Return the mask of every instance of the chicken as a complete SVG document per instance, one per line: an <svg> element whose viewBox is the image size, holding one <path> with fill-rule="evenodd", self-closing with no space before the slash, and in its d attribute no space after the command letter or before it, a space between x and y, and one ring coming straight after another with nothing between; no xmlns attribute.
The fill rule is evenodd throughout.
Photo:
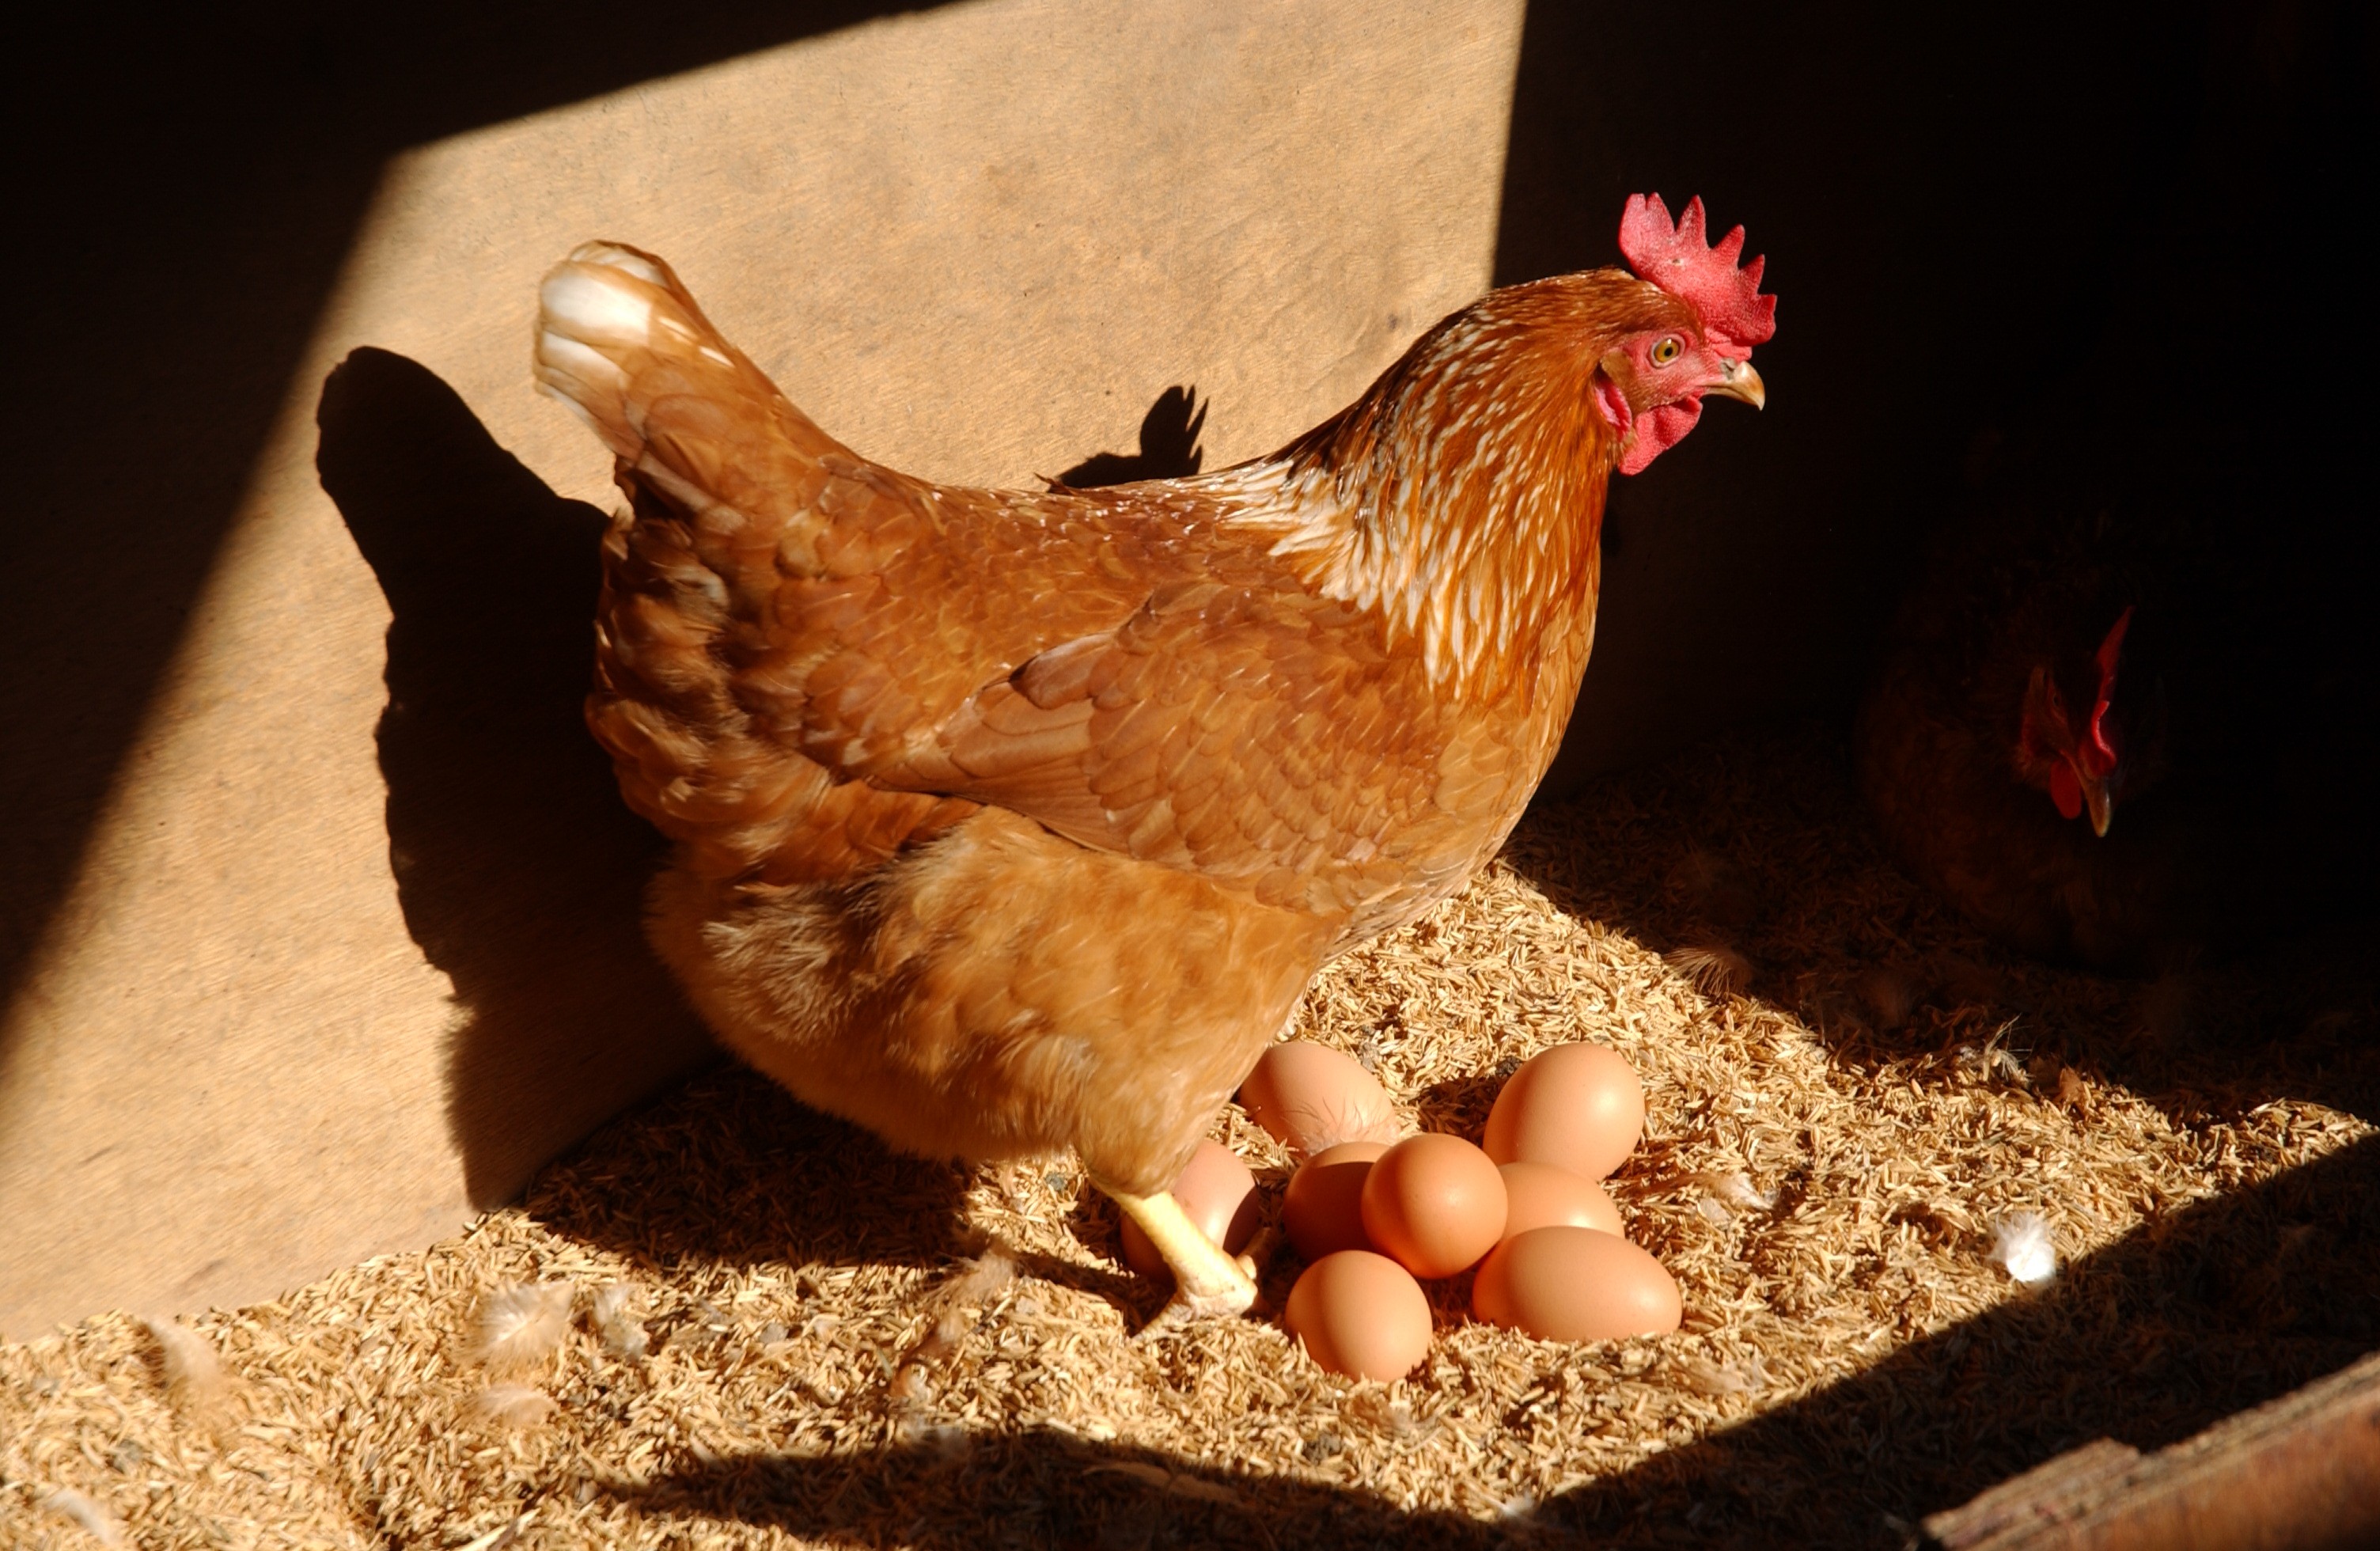
<svg viewBox="0 0 2380 1551"><path fill-rule="evenodd" d="M2144 973L2174 968L2329 918L2371 912L2380 844L2370 795L2380 787L2380 716L2354 573L2328 567L2327 472L2349 456L2330 408L2250 443L2228 432L2225 406L2101 414L2065 397L2055 431L2009 452L1903 605L1855 735L1861 782L1884 835L1912 871L1996 938L2035 956Z"/></svg>
<svg viewBox="0 0 2380 1551"><path fill-rule="evenodd" d="M2374 309L2362 304L2295 310L2296 274L2344 274L2320 234L2341 217L2340 191L2367 182L2372 108L2350 65L2370 32L2357 7L2244 0L2179 21L2171 41L2204 40L2143 150L2112 242L2039 232L2040 261L2068 276L2069 304L2040 326L2040 367L1996 413L1970 459L1970 491L1897 617L1855 737L1862 783L1886 838L1910 869L1989 932L2025 952L2112 968L2158 972L2374 909L2380 853L2380 668L2367 619L2380 542L2367 519L2374 418Z"/></svg>
<svg viewBox="0 0 2380 1551"><path fill-rule="evenodd" d="M625 799L677 845L650 895L650 939L723 1041L796 1096L918 1154L981 1160L1071 1149L1174 1271L1173 1317L1245 1311L1256 1296L1250 1271L1200 1236L1166 1188L1322 963L1457 891L1513 825L1559 745L1593 637L1600 519L1610 470L1638 471L1694 426L1705 394L1763 402L1748 352L1774 329L1740 229L1709 247L1698 200L1674 225L1658 198L1629 201L1620 245L1645 279L1610 268L1500 289L1432 327L1354 404L1272 454L1217 472L1095 490L997 491L940 487L868 460L828 436L716 332L661 260L613 243L583 246L543 281L536 378L603 438L628 503L607 535L589 726L613 757Z"/></svg>

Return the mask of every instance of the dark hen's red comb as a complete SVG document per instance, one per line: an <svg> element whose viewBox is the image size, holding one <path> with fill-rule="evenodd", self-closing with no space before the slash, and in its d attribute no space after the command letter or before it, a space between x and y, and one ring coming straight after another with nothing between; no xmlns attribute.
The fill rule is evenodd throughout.
<svg viewBox="0 0 2380 1551"><path fill-rule="evenodd" d="M1674 225L1659 195L1632 195L1623 215L1619 238L1621 252L1642 278L1692 304L1701 314L1711 344L1743 352L1773 336L1776 298L1757 291L1766 258L1757 256L1739 270L1735 261L1744 244L1744 229L1739 224L1714 247L1706 242L1704 207L1695 196Z"/></svg>
<svg viewBox="0 0 2380 1551"><path fill-rule="evenodd" d="M2082 754L2096 774L2104 775L2115 766L2119 756L2106 721L2115 689L2122 646L2134 611L2128 605L2095 655L2095 663L2100 673L2099 686L2087 728L2087 741Z"/></svg>

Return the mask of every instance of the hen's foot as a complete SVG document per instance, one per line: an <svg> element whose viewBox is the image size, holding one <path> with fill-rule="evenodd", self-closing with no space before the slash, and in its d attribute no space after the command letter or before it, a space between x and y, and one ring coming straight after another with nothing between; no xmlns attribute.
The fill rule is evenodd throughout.
<svg viewBox="0 0 2380 1551"><path fill-rule="evenodd" d="M1168 1192L1141 1196L1101 1187L1140 1228L1174 1274L1175 1295L1143 1334L1199 1319L1237 1316L1252 1307L1257 1296L1255 1264L1247 1256L1232 1257L1209 1241Z"/></svg>

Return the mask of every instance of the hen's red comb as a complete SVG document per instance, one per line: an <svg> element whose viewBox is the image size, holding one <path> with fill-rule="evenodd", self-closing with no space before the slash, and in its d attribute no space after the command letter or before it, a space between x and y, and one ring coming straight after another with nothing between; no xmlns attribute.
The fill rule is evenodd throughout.
<svg viewBox="0 0 2380 1551"><path fill-rule="evenodd" d="M2133 610L2128 605L2095 655L2095 663L2100 673L2099 687L2088 724L2084 757L2094 768L2094 773L2103 775L2113 769L2119 756L2106 721L2115 688L2121 650Z"/></svg>
<svg viewBox="0 0 2380 1551"><path fill-rule="evenodd" d="M1735 261L1744 244L1744 229L1739 224L1714 247L1706 242L1704 208L1698 196L1693 199L1674 225L1659 195L1638 195L1630 198L1620 227L1620 249L1640 277L1692 304L1701 314L1711 344L1745 352L1773 336L1776 298L1757 291L1766 259L1758 255L1739 270Z"/></svg>

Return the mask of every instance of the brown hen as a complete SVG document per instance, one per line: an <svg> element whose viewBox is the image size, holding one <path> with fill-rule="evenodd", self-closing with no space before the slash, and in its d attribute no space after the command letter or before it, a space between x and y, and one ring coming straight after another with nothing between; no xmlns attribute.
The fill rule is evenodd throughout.
<svg viewBox="0 0 2380 1551"><path fill-rule="evenodd" d="M1515 822L1560 743L1594 634L1599 525L1609 473L1640 468L1690 429L1706 392L1762 402L1748 351L1773 329L1756 261L1738 271L1742 232L1706 247L1698 200L1674 228L1658 200L1636 198L1622 224L1622 248L1647 280L1610 268L1499 290L1433 327L1354 405L1274 454L1213 474L1091 491L1007 491L941 487L875 464L826 435L715 331L660 260L613 243L583 246L543 282L536 375L603 437L629 503L608 534L590 727L613 756L625 799L678 843L651 896L651 939L709 1022L736 1051L803 1098L917 1153L978 1160L1069 1149L1166 1255L1182 1313L1239 1312L1255 1298L1248 1271L1201 1237L1165 1190L1323 963L1456 891Z"/></svg>

